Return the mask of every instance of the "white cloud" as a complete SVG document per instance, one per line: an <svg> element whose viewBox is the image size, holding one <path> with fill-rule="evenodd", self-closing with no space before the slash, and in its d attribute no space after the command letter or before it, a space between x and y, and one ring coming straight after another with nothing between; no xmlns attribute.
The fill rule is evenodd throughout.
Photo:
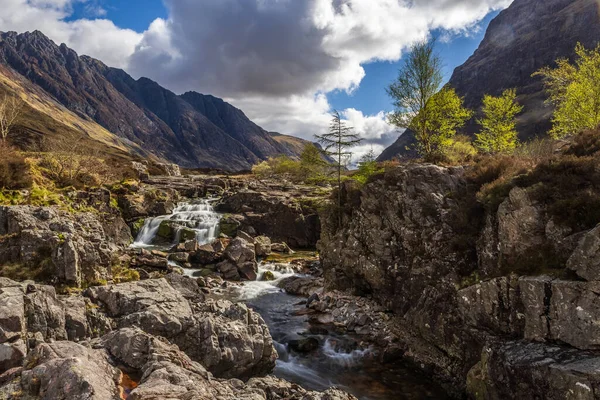
<svg viewBox="0 0 600 400"><path fill-rule="evenodd" d="M116 26L112 21L105 19L81 19L73 21L65 21L72 14L72 6L77 2L83 2L87 0L0 0L0 31L13 31L19 32L39 30L58 43L65 43L81 54L86 54L99 59L109 65L119 67L127 67L129 63L129 58L135 51L137 44L142 40L143 35L128 29L122 29ZM95 12L103 13L95 3L90 3L91 7L96 7Z"/></svg>
<svg viewBox="0 0 600 400"><path fill-rule="evenodd" d="M156 19L143 34L123 29L104 19L66 21L74 2L87 2L92 9L100 4L93 0L1 0L0 30L41 30L57 42L64 42L78 51L98 58L110 65L124 67L136 77L146 76L177 92L193 90L226 98L265 128L309 138L327 128L330 109L326 94L334 90L352 91L359 86L365 74L363 64L378 60L397 61L412 44L427 37L432 30L440 29L466 35L490 11L507 7L512 0L186 0L164 0L169 15L167 19ZM384 113L368 116L357 110L347 109L343 114L368 140L368 145L383 146L397 135L385 121Z"/></svg>

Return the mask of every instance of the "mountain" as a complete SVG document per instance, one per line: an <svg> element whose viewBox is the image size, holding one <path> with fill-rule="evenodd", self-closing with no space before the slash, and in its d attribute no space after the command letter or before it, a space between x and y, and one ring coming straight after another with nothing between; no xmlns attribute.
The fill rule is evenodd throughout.
<svg viewBox="0 0 600 400"><path fill-rule="evenodd" d="M81 121L78 126L87 125L101 126L105 134L111 136L110 142L117 143L128 151L145 157L152 156L190 168L220 168L230 170L247 169L260 160L281 154L298 157L298 152L274 139L271 134L249 120L242 111L215 97L192 92L179 96L147 78L134 79L122 70L109 67L100 61L87 56L80 56L64 44L58 45L38 31L19 34L14 32L0 33L0 65L5 72L5 80L27 82L21 87L26 94L35 91L57 103ZM50 116L58 114L46 113Z"/></svg>
<svg viewBox="0 0 600 400"><path fill-rule="evenodd" d="M490 23L483 40L473 55L462 65L456 68L448 84L455 89L459 95L464 97L466 107L478 109L481 105L484 94L499 95L505 89L516 88L519 102L524 105L524 111L518 118L518 132L521 140L527 140L546 133L549 129L552 110L550 106L544 103L546 98L540 78L531 76L534 72L547 65L553 66L558 58L573 58L575 45L579 42L589 48L595 47L600 41L600 6L597 0L515 0L509 7L501 12ZM382 160L388 160L400 155L410 154L404 149L414 143L414 136L408 132L403 135L378 158ZM466 128L467 133L473 134L478 128L473 121Z"/></svg>

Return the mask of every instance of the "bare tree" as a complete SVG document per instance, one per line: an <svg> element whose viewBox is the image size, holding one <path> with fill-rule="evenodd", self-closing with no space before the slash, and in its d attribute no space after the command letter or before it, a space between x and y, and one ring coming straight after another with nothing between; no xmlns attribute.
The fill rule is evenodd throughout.
<svg viewBox="0 0 600 400"><path fill-rule="evenodd" d="M14 128L18 121L25 103L21 98L13 96L5 95L3 100L0 103L0 135L3 142L5 142L9 134Z"/></svg>

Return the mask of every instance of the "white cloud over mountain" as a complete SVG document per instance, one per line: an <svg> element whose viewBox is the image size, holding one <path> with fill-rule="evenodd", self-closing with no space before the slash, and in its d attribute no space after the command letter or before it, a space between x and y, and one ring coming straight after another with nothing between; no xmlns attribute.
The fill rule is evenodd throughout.
<svg viewBox="0 0 600 400"><path fill-rule="evenodd" d="M107 19L83 19L68 21L74 3L87 0L0 0L0 30L40 30L56 41L65 43L77 51L100 59L110 65L124 68L134 76L146 76L177 92L193 90L223 97L246 112L253 120L267 129L309 138L327 128L330 108L326 94L334 90L352 91L359 86L365 74L362 64L377 61L397 61L410 45L427 37L431 30L442 29L458 32L466 32L491 11L509 6L511 0L165 0L169 18L155 20L143 34L120 28ZM373 145L375 151L391 142L397 134L385 121L385 114L365 115L358 110L348 109L342 113L367 140L366 146ZM94 7L102 6L94 0Z"/></svg>

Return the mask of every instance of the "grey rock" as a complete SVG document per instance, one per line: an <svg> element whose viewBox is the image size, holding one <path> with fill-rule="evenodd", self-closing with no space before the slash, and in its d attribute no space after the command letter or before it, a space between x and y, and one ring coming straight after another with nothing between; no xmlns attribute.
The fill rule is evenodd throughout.
<svg viewBox="0 0 600 400"><path fill-rule="evenodd" d="M580 277L588 281L596 281L600 280L600 226L598 226L586 233L580 241L577 247L569 259L567 265L568 268L576 273Z"/></svg>

